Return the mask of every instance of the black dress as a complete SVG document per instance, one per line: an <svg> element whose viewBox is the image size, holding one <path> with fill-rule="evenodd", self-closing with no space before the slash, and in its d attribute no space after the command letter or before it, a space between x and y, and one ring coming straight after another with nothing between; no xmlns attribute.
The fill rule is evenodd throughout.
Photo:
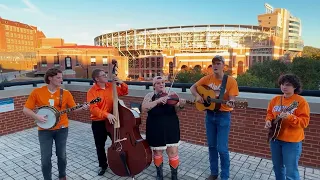
<svg viewBox="0 0 320 180"><path fill-rule="evenodd" d="M180 132L179 119L176 113L175 107L174 106L165 104L166 105L158 105L148 111L148 115L146 123L146 141L147 139L149 145L152 149L159 150L164 150L168 147L173 146L178 146L180 139ZM155 95L153 95L152 100L153 102L155 99Z"/></svg>

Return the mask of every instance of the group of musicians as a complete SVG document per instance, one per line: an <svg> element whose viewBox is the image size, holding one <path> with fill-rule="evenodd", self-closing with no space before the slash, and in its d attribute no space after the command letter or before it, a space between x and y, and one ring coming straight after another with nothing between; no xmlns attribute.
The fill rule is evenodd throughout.
<svg viewBox="0 0 320 180"><path fill-rule="evenodd" d="M302 86L298 77L292 74L286 74L279 77L278 83L283 94L275 96L269 103L266 114L265 128L270 128L272 120L279 116L283 119L280 132L276 140L270 142L273 168L277 180L293 179L299 180L298 162L302 151L302 141L304 137L304 129L308 126L310 118L310 111L308 103L302 96L298 95ZM221 164L220 179L225 180L229 179L230 173L230 161L228 143L231 121L231 112L235 106L236 97L239 93L237 81L231 76L224 75L225 59L217 54L212 60L212 67L213 73L202 78L190 88L197 102L204 103L204 99L197 91L198 86L206 85L212 88L218 97L228 100L226 104L220 104L213 110L206 110L205 123L209 155L210 169L211 173L207 180L216 180L219 175L219 156ZM179 159L178 150L180 139L180 127L177 112L183 109L187 100L180 98L177 104L172 106L167 103L168 97L160 94L166 93L165 80L160 75L153 78L153 92L148 93L144 98L142 104L142 111L147 112L146 129L146 139L153 152L153 162L156 168L156 180L163 180L163 150L167 153L171 170L171 179L176 180L178 176ZM105 123L113 124L117 119L112 113L113 104L112 89L112 83L108 82L108 77L103 70L97 69L92 72L92 77L95 83L87 93L87 102L99 97L103 100L99 103L83 106L82 110L90 110L90 118L92 122L92 128L99 165L98 175L103 175L108 168L108 164L105 147L105 143L110 133L106 131ZM47 85L33 90L27 100L23 110L24 114L40 122L46 122L46 117L32 112L37 106L50 105L60 110L75 106L76 104L71 93L67 90L61 91L62 71L56 68L52 68L45 73L45 81ZM55 127L49 130L39 128L38 134L40 144L42 173L45 180L51 180L52 165L51 160L53 139L55 142L58 168L60 180L66 179L66 145L68 133L68 119L65 113ZM128 85L115 76L111 78L118 83L117 90L119 96L128 95ZM294 101L298 101L298 107L288 112L282 111ZM173 91L168 94L175 94Z"/></svg>

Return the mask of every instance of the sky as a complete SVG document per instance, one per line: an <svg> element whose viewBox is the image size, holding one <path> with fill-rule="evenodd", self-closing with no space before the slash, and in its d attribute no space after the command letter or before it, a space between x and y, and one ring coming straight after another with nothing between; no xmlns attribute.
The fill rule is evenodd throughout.
<svg viewBox="0 0 320 180"><path fill-rule="evenodd" d="M320 48L320 1L314 0L213 0L114 0L13 0L0 0L0 17L36 26L45 33L48 38L63 38L65 42L86 45L93 45L95 37L108 32L132 29L155 27L206 24L227 24L258 25L257 15L265 13L264 3L268 3L275 8L285 8L289 10L293 16L299 17L302 21L302 36L305 46L312 46Z"/></svg>

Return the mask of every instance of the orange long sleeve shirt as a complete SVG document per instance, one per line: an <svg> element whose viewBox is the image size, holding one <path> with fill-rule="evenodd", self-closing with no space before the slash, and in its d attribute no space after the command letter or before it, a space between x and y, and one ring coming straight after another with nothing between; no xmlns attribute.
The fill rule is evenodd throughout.
<svg viewBox="0 0 320 180"><path fill-rule="evenodd" d="M101 100L101 101L97 103L93 104L90 105L90 113L91 111L90 119L94 121L98 121L105 120L110 112L111 113L112 113L113 107L113 98L112 83L108 82L105 87L104 89L99 87L96 83L91 87L87 93L87 101L89 102L94 99L100 96ZM128 94L128 85L124 83L121 84L121 85L117 87L118 96L123 96Z"/></svg>
<svg viewBox="0 0 320 180"><path fill-rule="evenodd" d="M282 102L283 109L284 109L289 106L293 101L297 101L298 103L298 107L289 112L290 114L287 118L282 120L281 131L280 129L279 135L277 139L280 140L288 142L299 142L303 140L305 138L304 133L304 129L309 125L310 117L310 110L308 102L301 96L296 94L295 94L288 98L284 98L283 96ZM281 113L281 98L282 96L275 96L269 103L267 111L266 121L275 119L277 115Z"/></svg>

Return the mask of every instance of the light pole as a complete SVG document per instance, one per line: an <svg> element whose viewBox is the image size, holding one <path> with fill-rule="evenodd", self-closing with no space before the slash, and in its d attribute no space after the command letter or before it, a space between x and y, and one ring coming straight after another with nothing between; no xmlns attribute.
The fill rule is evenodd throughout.
<svg viewBox="0 0 320 180"><path fill-rule="evenodd" d="M3 78L2 69L0 69L1 77L1 82L3 82Z"/></svg>

